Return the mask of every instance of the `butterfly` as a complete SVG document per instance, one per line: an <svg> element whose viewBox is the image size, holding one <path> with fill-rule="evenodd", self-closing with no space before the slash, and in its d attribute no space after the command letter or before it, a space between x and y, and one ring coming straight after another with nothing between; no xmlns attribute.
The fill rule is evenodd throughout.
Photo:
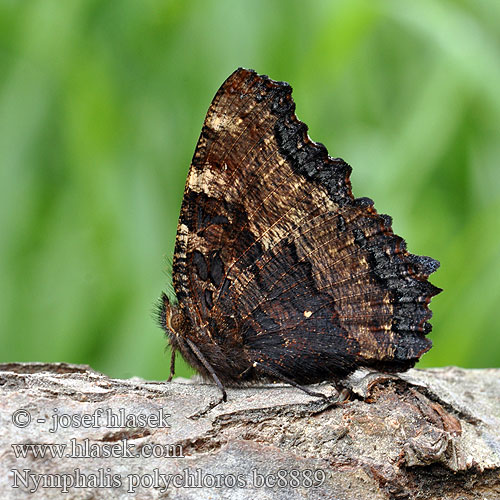
<svg viewBox="0 0 500 500"><path fill-rule="evenodd" d="M352 169L343 159L330 157L325 146L309 139L307 126L296 118L291 86L240 67L222 84L209 107L188 174L179 218L171 276L176 299L171 301L164 293L160 301L159 320L171 347L170 381L175 372L175 356L177 352L205 378L213 379L226 401L225 387L265 380L288 382L315 396L322 395L305 386L323 381L339 383L358 368L365 367L389 373L408 370L432 345L426 335L431 332L429 302L440 290L426 279L440 264L430 257L412 255L406 249L405 241L393 233L391 217L377 213L370 198L354 198L349 178Z"/></svg>

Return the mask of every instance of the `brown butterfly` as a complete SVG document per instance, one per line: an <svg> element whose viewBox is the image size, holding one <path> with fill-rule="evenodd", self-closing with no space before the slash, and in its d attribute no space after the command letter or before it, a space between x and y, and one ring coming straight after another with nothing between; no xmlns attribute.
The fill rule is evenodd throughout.
<svg viewBox="0 0 500 500"><path fill-rule="evenodd" d="M324 146L309 139L306 125L297 119L289 85L240 67L223 83L209 108L188 174L179 221L173 264L173 283L177 303L162 295L159 317L171 346L171 380L177 351L203 376L214 380L226 400L225 386L261 380L284 381L314 395L320 395L302 385L328 380L338 383L360 366L395 373L409 369L432 345L426 335L431 331L429 302L440 290L426 280L440 265L435 259L409 254L403 239L392 232L390 216L378 214L369 198L353 198L349 177L352 168L340 158L330 158Z"/></svg>

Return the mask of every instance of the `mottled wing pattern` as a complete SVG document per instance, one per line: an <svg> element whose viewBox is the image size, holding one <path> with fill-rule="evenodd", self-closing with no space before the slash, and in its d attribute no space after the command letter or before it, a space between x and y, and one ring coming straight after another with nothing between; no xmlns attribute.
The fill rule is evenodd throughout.
<svg viewBox="0 0 500 500"><path fill-rule="evenodd" d="M432 345L425 335L430 331L428 302L439 290L426 280L439 265L436 260L407 253L403 239L391 232L391 217L377 214L370 199L352 197L349 177L352 168L342 160L329 157L326 148L308 138L306 125L297 119L289 85L241 68L228 78L216 95L209 109L189 172L180 216L173 268L174 287L181 307L190 324L192 339L202 344L209 342L227 356L234 350L244 362L229 359L221 378L235 381L239 372L248 369L247 376L251 378L251 362L256 361L277 370L286 377L305 383L342 377L363 365L391 371L406 370ZM210 352L203 352L217 371L217 356Z"/></svg>

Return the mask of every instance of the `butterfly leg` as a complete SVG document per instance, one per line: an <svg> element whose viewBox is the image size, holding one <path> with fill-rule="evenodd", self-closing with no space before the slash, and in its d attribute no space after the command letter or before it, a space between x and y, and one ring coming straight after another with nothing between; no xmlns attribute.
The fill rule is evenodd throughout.
<svg viewBox="0 0 500 500"><path fill-rule="evenodd" d="M274 377L301 390L309 395L326 399L329 399L326 395L321 393L312 391L306 387L299 384L294 381L283 375L278 371L270 367L259 362L254 362L253 366L263 373Z"/></svg>
<svg viewBox="0 0 500 500"><path fill-rule="evenodd" d="M193 352L199 360L207 370L209 372L217 386L220 390L222 395L221 399L218 404L227 400L227 397L225 389L223 385L215 372L213 368L200 351L192 341L191 342L186 336L184 339Z"/></svg>
<svg viewBox="0 0 500 500"><path fill-rule="evenodd" d="M175 374L175 350L173 349L172 348L171 353L170 368L170 372L167 382L170 382L174 376Z"/></svg>
<svg viewBox="0 0 500 500"><path fill-rule="evenodd" d="M354 394L351 389L342 385L342 383L338 381L334 381L333 384L335 388L338 393L338 402L341 403L349 401Z"/></svg>

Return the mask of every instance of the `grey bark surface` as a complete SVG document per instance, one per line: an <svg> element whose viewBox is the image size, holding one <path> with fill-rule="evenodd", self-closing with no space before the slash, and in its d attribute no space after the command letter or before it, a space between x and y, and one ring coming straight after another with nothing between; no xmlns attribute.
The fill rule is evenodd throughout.
<svg viewBox="0 0 500 500"><path fill-rule="evenodd" d="M83 365L28 363L0 364L0 498L141 499L326 499L330 500L435 499L500 499L500 369L465 370L453 367L411 371L396 376L360 373L348 380L353 394L347 402L335 402L335 389L329 384L315 385L314 389L333 397L328 401L308 396L296 388L275 384L228 390L228 401L202 414L219 396L216 386L178 379L168 383L138 379L114 380ZM59 445L41 456L40 444Z"/></svg>

